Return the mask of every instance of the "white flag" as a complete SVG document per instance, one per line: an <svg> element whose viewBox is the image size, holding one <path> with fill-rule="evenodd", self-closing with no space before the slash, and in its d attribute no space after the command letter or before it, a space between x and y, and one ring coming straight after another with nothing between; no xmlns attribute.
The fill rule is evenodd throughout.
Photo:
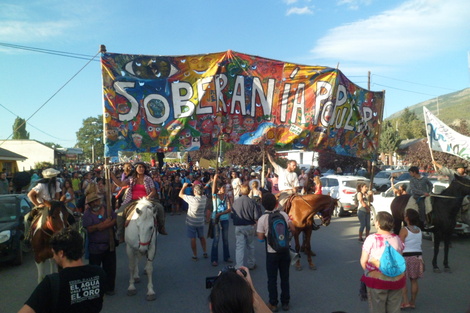
<svg viewBox="0 0 470 313"><path fill-rule="evenodd" d="M428 142L432 150L448 153L459 157L468 161L470 161L470 137L465 136L455 131L442 122L427 109L423 106L423 110L426 128Z"/></svg>

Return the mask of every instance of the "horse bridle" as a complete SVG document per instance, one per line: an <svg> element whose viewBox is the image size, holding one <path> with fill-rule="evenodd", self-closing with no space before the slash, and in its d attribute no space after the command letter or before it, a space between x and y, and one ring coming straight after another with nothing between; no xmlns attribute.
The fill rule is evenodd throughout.
<svg viewBox="0 0 470 313"><path fill-rule="evenodd" d="M319 211L315 214L313 214L312 219L312 226L313 230L318 230L325 222L323 220L323 216L321 212L326 209L322 209L324 210ZM320 215L322 222L320 225L316 224L315 221L314 216L316 215ZM298 195L312 210L313 208L313 206L308 203L303 197L302 195Z"/></svg>

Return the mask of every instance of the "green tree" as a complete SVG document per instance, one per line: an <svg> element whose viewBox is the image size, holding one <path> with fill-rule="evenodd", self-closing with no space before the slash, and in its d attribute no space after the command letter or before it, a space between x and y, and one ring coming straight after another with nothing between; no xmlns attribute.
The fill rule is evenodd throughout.
<svg viewBox="0 0 470 313"><path fill-rule="evenodd" d="M45 142L44 145L45 145L52 148L54 147L57 148L61 148L63 147L59 144L58 144L51 142Z"/></svg>
<svg viewBox="0 0 470 313"><path fill-rule="evenodd" d="M23 119L19 117L17 117L14 122L13 127L13 135L12 139L16 140L25 139L29 139L30 134L26 130L26 121Z"/></svg>
<svg viewBox="0 0 470 313"><path fill-rule="evenodd" d="M392 121L392 125L394 125L398 129L399 137L404 140L409 139L421 138L426 136L426 132L424 122L417 117L416 113L411 111L407 107L401 116L397 120Z"/></svg>
<svg viewBox="0 0 470 313"><path fill-rule="evenodd" d="M84 153L84 157L91 161L92 161L94 155L95 162L102 161L104 153L103 132L103 125L102 114L97 117L89 117L83 120L83 125L76 133L77 138L77 142L76 147L83 149Z"/></svg>
<svg viewBox="0 0 470 313"><path fill-rule="evenodd" d="M388 156L388 160L391 160L391 157L395 151L396 152L401 141L398 131L394 129L393 125L389 121L385 121L382 127L382 131L380 137L379 151L384 153Z"/></svg>

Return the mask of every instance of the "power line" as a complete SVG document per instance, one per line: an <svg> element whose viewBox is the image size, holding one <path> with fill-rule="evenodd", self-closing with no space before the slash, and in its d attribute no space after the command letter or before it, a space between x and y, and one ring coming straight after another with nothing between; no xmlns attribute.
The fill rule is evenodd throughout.
<svg viewBox="0 0 470 313"><path fill-rule="evenodd" d="M13 135L14 132L21 127L27 122L49 102L53 98L81 72L86 66L88 66L101 51L100 50L97 54L90 59L88 61L81 69L79 69L77 73L76 73L59 88L52 96L48 99L31 115L20 125L14 130L12 134L2 142L1 141L0 146Z"/></svg>
<svg viewBox="0 0 470 313"><path fill-rule="evenodd" d="M31 47L5 43L0 42L0 46L17 49L30 51L54 55L79 59L88 60L91 58L94 58L91 60L99 62L101 60L95 60L95 59L97 55L94 56L83 54L74 53L61 51L47 49Z"/></svg>
<svg viewBox="0 0 470 313"><path fill-rule="evenodd" d="M434 97L438 97L440 95L436 95L430 94L414 91L398 88L392 87L385 85L376 83L372 83L372 85L376 85L392 89L403 91L407 92L412 93L420 94Z"/></svg>
<svg viewBox="0 0 470 313"><path fill-rule="evenodd" d="M417 83L409 81L393 78L377 74L371 74L374 76L380 77L393 80L404 82L412 84L424 86L424 87L437 88L445 90L454 91L458 91L458 90L442 87L429 85L420 83Z"/></svg>

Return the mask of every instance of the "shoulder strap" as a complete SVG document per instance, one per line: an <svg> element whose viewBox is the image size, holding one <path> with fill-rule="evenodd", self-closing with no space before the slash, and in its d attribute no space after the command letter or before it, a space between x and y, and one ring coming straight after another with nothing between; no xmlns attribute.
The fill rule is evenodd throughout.
<svg viewBox="0 0 470 313"><path fill-rule="evenodd" d="M51 285L52 299L53 303L52 304L52 312L58 312L59 295L60 291L60 282L59 275L58 273L54 273L49 275L48 275Z"/></svg>

